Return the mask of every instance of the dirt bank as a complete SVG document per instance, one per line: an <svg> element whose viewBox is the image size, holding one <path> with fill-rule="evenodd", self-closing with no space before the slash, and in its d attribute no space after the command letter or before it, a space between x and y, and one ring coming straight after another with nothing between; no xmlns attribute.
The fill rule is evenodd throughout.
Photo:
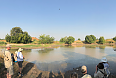
<svg viewBox="0 0 116 78"><path fill-rule="evenodd" d="M18 74L18 64L16 63L14 63L14 74L12 78L70 78L70 74L73 72L77 72L78 74L78 78L81 78L82 74L80 70L81 68L82 67L78 67L71 70L67 71L64 73L61 72L55 73L51 71L45 71L39 70L35 64L25 61L24 63L23 61L23 66L22 73L25 75L23 77L19 77ZM4 59L0 57L0 78L6 78L6 69L4 67L3 60ZM116 76L114 75L112 75L108 78L116 78ZM76 70L77 69L79 70Z"/></svg>

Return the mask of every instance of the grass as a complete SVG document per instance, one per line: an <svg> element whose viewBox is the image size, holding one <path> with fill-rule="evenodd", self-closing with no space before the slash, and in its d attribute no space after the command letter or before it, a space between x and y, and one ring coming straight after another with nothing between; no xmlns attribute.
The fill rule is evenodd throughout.
<svg viewBox="0 0 116 78"><path fill-rule="evenodd" d="M39 47L49 47L53 45L54 44L39 44L37 45L23 45L21 46L17 45L19 46L13 45L12 46L12 47L16 47L27 48L31 48L36 47L34 48Z"/></svg>
<svg viewBox="0 0 116 78"><path fill-rule="evenodd" d="M0 44L8 44L6 42L0 41Z"/></svg>
<svg viewBox="0 0 116 78"><path fill-rule="evenodd" d="M41 47L43 45L29 45L17 46L15 44L15 47L23 47L27 48L32 47ZM12 47L14 47L13 45Z"/></svg>
<svg viewBox="0 0 116 78"><path fill-rule="evenodd" d="M75 42L78 43L83 43L81 42Z"/></svg>

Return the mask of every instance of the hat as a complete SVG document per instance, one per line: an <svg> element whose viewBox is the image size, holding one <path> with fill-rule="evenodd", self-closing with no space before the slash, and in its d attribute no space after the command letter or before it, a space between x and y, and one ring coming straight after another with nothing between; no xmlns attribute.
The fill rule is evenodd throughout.
<svg viewBox="0 0 116 78"><path fill-rule="evenodd" d="M11 47L11 45L9 44L7 44L6 47Z"/></svg>
<svg viewBox="0 0 116 78"><path fill-rule="evenodd" d="M107 62L106 56L105 58L104 56L101 60L101 62Z"/></svg>
<svg viewBox="0 0 116 78"><path fill-rule="evenodd" d="M14 53L17 54L17 51Z"/></svg>
<svg viewBox="0 0 116 78"><path fill-rule="evenodd" d="M18 51L19 52L23 51L23 49L19 48Z"/></svg>
<svg viewBox="0 0 116 78"><path fill-rule="evenodd" d="M87 68L84 64L81 68L81 71L84 72L88 69Z"/></svg>

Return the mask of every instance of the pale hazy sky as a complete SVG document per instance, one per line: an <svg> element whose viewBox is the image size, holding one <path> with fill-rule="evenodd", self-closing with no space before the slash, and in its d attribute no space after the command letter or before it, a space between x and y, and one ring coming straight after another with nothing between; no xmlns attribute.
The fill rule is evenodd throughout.
<svg viewBox="0 0 116 78"><path fill-rule="evenodd" d="M39 37L39 35L44 34L49 35L55 37L55 40L60 40L61 37L69 36L73 36L76 40L79 38L82 40L84 40L86 35L95 35L98 39L100 36L104 36L105 40L106 39L112 38L116 36L116 0L0 0L0 38L5 38L6 33L10 34L10 30L14 27L22 27L20 28L24 31L26 31L33 37Z"/></svg>

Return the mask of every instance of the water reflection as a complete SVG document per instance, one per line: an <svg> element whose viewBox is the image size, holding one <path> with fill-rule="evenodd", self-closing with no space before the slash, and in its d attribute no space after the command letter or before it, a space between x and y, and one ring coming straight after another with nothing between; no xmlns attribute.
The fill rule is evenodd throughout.
<svg viewBox="0 0 116 78"><path fill-rule="evenodd" d="M66 45L61 47L72 48L76 48L74 46L70 45Z"/></svg>
<svg viewBox="0 0 116 78"><path fill-rule="evenodd" d="M100 49L105 49L106 46L99 46Z"/></svg>
<svg viewBox="0 0 116 78"><path fill-rule="evenodd" d="M95 48L97 47L93 45L91 46L85 46L85 48Z"/></svg>
<svg viewBox="0 0 116 78"><path fill-rule="evenodd" d="M116 46L113 46L114 51L116 51Z"/></svg>
<svg viewBox="0 0 116 78"><path fill-rule="evenodd" d="M38 50L39 53L48 53L54 50L54 49L45 48L45 49Z"/></svg>

